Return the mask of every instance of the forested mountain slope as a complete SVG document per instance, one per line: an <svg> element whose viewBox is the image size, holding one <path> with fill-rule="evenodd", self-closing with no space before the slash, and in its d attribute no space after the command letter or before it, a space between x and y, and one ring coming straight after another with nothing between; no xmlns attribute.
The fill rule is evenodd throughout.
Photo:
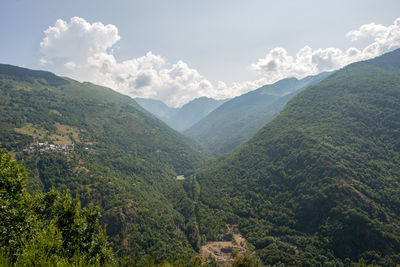
<svg viewBox="0 0 400 267"><path fill-rule="evenodd" d="M59 77L49 72L31 70L8 65L0 65L0 148L5 148L13 154L15 158L23 160L33 178L29 182L30 191L48 191L53 186L60 189L69 189L73 195L78 194L84 205L91 203L100 205L103 209L102 222L107 225L107 232L116 252L124 252L133 257L139 258L145 254L153 254L158 259L174 256L178 253L193 252L193 247L186 236L194 231L187 230L187 221L182 206L186 198L186 194L181 184L176 181L176 175L189 174L204 160L191 141L168 127L137 105L135 101L112 90L89 83L82 83L66 78Z"/></svg>
<svg viewBox="0 0 400 267"><path fill-rule="evenodd" d="M356 262L362 257L368 263L384 266L393 266L400 261L400 62L400 49L377 58L349 65L318 84L308 88L292 99L275 119L262 128L252 139L234 152L214 161L198 171L197 177L201 187L200 200L211 207L234 215L243 234L255 247L258 254L265 264L286 264L313 266Z"/></svg>
<svg viewBox="0 0 400 267"><path fill-rule="evenodd" d="M324 73L314 76L309 76L303 79L299 80L295 78L287 78L270 85L266 85L258 89L232 99L222 105L183 133L194 139L205 146L210 151L212 155L219 155L230 151L234 149L244 142L251 138L265 123L269 121L284 107L287 102L299 92L306 87L317 83L330 75L332 73Z"/></svg>

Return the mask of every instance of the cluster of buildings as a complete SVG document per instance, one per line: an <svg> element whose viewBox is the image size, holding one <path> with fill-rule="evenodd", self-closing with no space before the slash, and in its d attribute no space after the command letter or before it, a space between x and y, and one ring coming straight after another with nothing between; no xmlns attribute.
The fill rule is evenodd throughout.
<svg viewBox="0 0 400 267"><path fill-rule="evenodd" d="M33 145L23 149L24 154L25 153L33 153L37 152L42 153L59 153L68 154L74 151L75 147L74 148L74 144L50 144L47 142L42 143L36 142Z"/></svg>

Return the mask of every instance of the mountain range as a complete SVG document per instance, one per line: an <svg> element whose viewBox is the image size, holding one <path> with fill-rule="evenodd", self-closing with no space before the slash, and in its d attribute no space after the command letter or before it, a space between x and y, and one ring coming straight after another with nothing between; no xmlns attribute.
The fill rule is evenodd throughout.
<svg viewBox="0 0 400 267"><path fill-rule="evenodd" d="M289 100L302 90L311 85L316 84L333 73L322 73L315 76L309 76L300 80L293 78L284 79L270 85L266 85L258 89L234 98L224 103L198 122L184 132L184 134L192 138L201 144L209 151L211 155L220 155L233 150L246 141L259 130L262 126L273 118L285 105Z"/></svg>
<svg viewBox="0 0 400 267"><path fill-rule="evenodd" d="M193 100L187 103L179 108L173 108L168 106L161 101L157 100L142 98L135 98L135 101L145 109L163 121L172 128L180 132L186 130L199 121L215 109L227 101L229 99L221 100L216 100L211 98L205 97L201 97Z"/></svg>
<svg viewBox="0 0 400 267"><path fill-rule="evenodd" d="M189 175L197 167L201 165L203 158L192 141L170 128L143 109L132 98L120 94L110 89L89 83L82 83L50 73L1 64L0 71L0 148L5 148L18 160L23 160L30 174L28 188L30 192L48 191L53 187L62 190L69 190L75 197L77 194L85 207L90 203L98 205L102 208L102 224L107 225L107 233L116 253L123 253L140 259L144 254L155 254L159 260L186 251L190 253L194 252L187 237L187 223L182 206L186 197L182 184L176 180L177 175Z"/></svg>
<svg viewBox="0 0 400 267"><path fill-rule="evenodd" d="M378 266L394 266L400 259L400 94L400 49L376 58L352 64L338 71L317 84L309 87L295 96L275 118L261 129L247 142L235 151L206 164L196 175L201 188L200 201L214 209L224 213L230 221L239 225L240 230L255 249L257 254L266 265L317 266L349 266L360 259Z"/></svg>
<svg viewBox="0 0 400 267"><path fill-rule="evenodd" d="M400 49L373 59L351 64L333 73L325 73L300 79L286 79L224 102L201 98L181 108L181 121L187 124L181 130L200 118L196 114L203 114L204 118L185 132L207 147L213 155L225 154L210 160L201 152L203 148L193 140L170 128L158 118L176 116L179 112L150 100L136 100L159 115L152 115L131 98L104 87L57 76L52 73L0 64L0 148L8 151L15 160L22 161L29 171L28 190L31 194L50 191L53 187L79 197L84 208L94 204L101 207L101 224L105 227L114 253L123 258L128 256L149 266L179 257L194 259L187 265L200 266L197 256L203 246L241 233L243 245L249 253L246 257L256 257L269 266L351 266L365 262L380 266L396 266L400 259ZM222 247L218 253L237 254L233 247ZM210 260L207 264L215 266L217 262Z"/></svg>

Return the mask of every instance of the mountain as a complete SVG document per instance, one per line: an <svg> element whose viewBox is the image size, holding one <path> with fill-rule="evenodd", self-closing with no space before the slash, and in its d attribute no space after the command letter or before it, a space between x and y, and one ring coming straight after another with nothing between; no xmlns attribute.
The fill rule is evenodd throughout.
<svg viewBox="0 0 400 267"><path fill-rule="evenodd" d="M182 205L188 200L181 182L176 179L177 175L189 175L202 163L203 159L192 141L168 127L142 108L132 99L107 88L88 83L82 83L47 72L31 70L9 65L0 64L0 148L5 148L18 160L23 160L30 173L28 188L30 192L48 191L53 187L62 190L69 190L74 196L78 195L84 206L95 204L102 208L102 222L106 228L114 249L118 253L124 253L138 259L147 254L155 256L157 261L180 254L194 253L191 234L196 235L196 229L188 229L187 215Z"/></svg>
<svg viewBox="0 0 400 267"><path fill-rule="evenodd" d="M135 101L142 107L146 110L154 115L161 120L168 124L170 123L170 118L172 118L173 117L175 113L177 113L179 109L177 108L173 108L168 106L161 101L152 99L142 98L135 98Z"/></svg>
<svg viewBox="0 0 400 267"><path fill-rule="evenodd" d="M181 132L187 129L199 121L206 116L215 109L227 101L227 99L223 100L216 100L211 98L205 97L201 97L193 100L187 103L180 108L171 108L166 105L161 101L150 99L139 98L135 98L138 104L151 113L166 123L171 127L176 130Z"/></svg>
<svg viewBox="0 0 400 267"><path fill-rule="evenodd" d="M177 113L172 117L171 127L181 132L187 129L199 121L206 116L211 112L227 101L228 100L216 100L211 98L205 97L200 97L189 102L181 107Z"/></svg>
<svg viewBox="0 0 400 267"><path fill-rule="evenodd" d="M209 150L212 155L219 155L231 151L247 140L263 126L267 122L273 118L284 107L287 102L299 92L306 87L319 82L330 75L332 73L324 73L314 76L309 76L303 79L289 78L281 80L271 85L266 85L258 89L232 99L226 102L207 116L184 132L184 134L194 139L205 146Z"/></svg>
<svg viewBox="0 0 400 267"><path fill-rule="evenodd" d="M209 163L196 174L201 188L200 201L230 218L230 223L238 223L240 231L255 248L258 255L266 265L317 266L348 266L362 258L365 262L380 266L393 266L400 261L400 89L400 49L376 58L352 64L338 71L319 83L306 89L293 98L280 113L237 150Z"/></svg>

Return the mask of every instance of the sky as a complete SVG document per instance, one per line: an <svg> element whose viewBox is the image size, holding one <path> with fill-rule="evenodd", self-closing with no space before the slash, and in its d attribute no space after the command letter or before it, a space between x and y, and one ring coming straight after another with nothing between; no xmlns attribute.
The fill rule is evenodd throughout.
<svg viewBox="0 0 400 267"><path fill-rule="evenodd" d="M67 0L0 0L0 63L10 64L49 71L81 81L88 81L109 87L126 95L158 99L171 106L177 107L197 97L206 96L220 99L233 97L288 77L300 78L340 68L350 63L374 57L400 47L400 0L340 0L330 1L304 0L300 1L288 0L254 0L248 1L240 0L148 0L144 1L128 0Z"/></svg>

